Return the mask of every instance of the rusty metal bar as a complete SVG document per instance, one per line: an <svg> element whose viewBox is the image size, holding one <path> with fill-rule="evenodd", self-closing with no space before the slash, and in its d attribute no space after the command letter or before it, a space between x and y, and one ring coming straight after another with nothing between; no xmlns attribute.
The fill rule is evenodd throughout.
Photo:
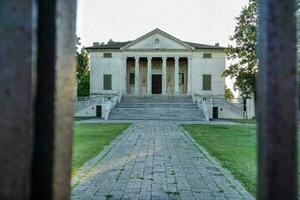
<svg viewBox="0 0 300 200"><path fill-rule="evenodd" d="M33 127L33 114L34 90L32 86L34 86L34 77L35 53L36 45L34 32L36 19L34 15L35 1L30 0L26 1L20 0L2 0L0 4L0 103L1 107L0 124L0 199L30 199L30 173L32 153Z"/></svg>
<svg viewBox="0 0 300 200"><path fill-rule="evenodd" d="M259 32L258 30L259 53L258 104L258 142L259 146L258 159L258 199L271 200L286 200L297 199L297 121L296 123L297 111L296 52L296 35L295 0L259 0Z"/></svg>
<svg viewBox="0 0 300 200"><path fill-rule="evenodd" d="M75 38L76 1L72 0L38 0L38 7L39 11L38 20L38 57L37 72L38 76L35 121L35 137L32 174L32 199L70 199L71 151L73 116L73 102L75 78Z"/></svg>

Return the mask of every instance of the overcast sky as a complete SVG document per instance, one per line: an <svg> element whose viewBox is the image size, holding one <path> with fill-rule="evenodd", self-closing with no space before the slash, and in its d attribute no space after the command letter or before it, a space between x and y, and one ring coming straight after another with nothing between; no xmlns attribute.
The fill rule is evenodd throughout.
<svg viewBox="0 0 300 200"><path fill-rule="evenodd" d="M124 41L133 40L151 31L156 28L158 28L182 40L207 44L214 44L218 42L225 47L230 43L229 36L233 34L235 23L234 18L239 15L242 8L247 4L248 0L78 0L77 31L77 35L81 38L82 46L91 46L93 41L102 42L106 42L110 39L117 41Z"/></svg>

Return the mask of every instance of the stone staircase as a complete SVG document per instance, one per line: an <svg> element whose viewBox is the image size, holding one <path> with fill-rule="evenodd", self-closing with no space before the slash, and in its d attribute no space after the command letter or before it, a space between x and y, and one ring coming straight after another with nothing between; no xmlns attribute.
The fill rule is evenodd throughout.
<svg viewBox="0 0 300 200"><path fill-rule="evenodd" d="M198 108L197 104L193 103L191 96L180 96L176 97L162 96L151 96L147 97L127 96L123 96L121 103L111 110L110 114L109 119L118 120L167 120L190 121L194 121L205 120L203 111Z"/></svg>

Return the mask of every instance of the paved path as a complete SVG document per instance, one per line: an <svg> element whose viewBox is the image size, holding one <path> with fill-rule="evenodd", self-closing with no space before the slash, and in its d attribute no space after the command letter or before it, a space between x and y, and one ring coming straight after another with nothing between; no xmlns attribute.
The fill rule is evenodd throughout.
<svg viewBox="0 0 300 200"><path fill-rule="evenodd" d="M163 200L172 199L192 200L197 199L207 200L214 199L228 199L232 200L249 199L253 199L230 174L217 163L204 151L198 148L192 140L178 128L176 124L172 122L162 121L157 122L153 121L139 121L134 124L126 131L114 142L114 146L109 152L88 174L72 191L72 199L150 199L154 200L159 199Z"/></svg>

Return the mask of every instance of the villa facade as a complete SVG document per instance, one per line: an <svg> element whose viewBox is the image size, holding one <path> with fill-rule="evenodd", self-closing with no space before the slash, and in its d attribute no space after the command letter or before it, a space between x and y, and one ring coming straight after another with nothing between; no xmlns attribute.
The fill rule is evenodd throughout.
<svg viewBox="0 0 300 200"><path fill-rule="evenodd" d="M228 102L225 98L225 80L222 74L225 69L226 63L226 59L225 48L216 43L215 45L208 45L183 41L159 29L156 29L132 41L122 42L115 42L111 41L106 44L102 43L94 42L93 46L85 48L89 53L90 59L90 96L85 98L77 98L75 109L75 116L91 117L96 116L108 119L149 119L158 120L162 119L173 120L209 120L213 118L236 118L253 117L253 106L246 104L251 111L246 113L243 109L241 102Z"/></svg>
<svg viewBox="0 0 300 200"><path fill-rule="evenodd" d="M219 96L224 97L225 85L225 80L220 76L225 68L226 62L224 48L217 45L206 45L182 41L158 29L157 29L133 41L123 42L113 42L103 45L96 43L91 47L85 48L90 54L90 95L109 94L136 95L151 95L155 94L166 95L188 95L197 94Z"/></svg>

